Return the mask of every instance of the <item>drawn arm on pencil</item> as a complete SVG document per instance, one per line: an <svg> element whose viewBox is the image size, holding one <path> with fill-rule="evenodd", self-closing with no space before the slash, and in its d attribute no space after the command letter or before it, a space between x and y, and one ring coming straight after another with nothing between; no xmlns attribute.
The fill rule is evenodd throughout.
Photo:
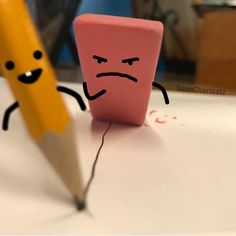
<svg viewBox="0 0 236 236"><path fill-rule="evenodd" d="M8 126L11 113L16 109L19 107L19 103L17 101L15 102L9 107L7 109L4 114L2 125L2 129L5 131L9 130L8 129Z"/></svg>
<svg viewBox="0 0 236 236"><path fill-rule="evenodd" d="M106 93L106 90L104 89L97 93L91 96L88 91L87 84L86 82L83 82L83 87L84 93L87 99L90 100L94 100L103 95Z"/></svg>
<svg viewBox="0 0 236 236"><path fill-rule="evenodd" d="M86 110L86 106L81 96L76 92L75 91L63 86L57 86L57 91L65 93L70 95L75 98L80 106L81 110L84 111Z"/></svg>
<svg viewBox="0 0 236 236"><path fill-rule="evenodd" d="M157 82L153 82L152 85L154 87L159 88L157 89L161 90L162 93L165 101L165 104L169 105L167 104L169 104L169 100L168 95L164 87L158 83Z"/></svg>

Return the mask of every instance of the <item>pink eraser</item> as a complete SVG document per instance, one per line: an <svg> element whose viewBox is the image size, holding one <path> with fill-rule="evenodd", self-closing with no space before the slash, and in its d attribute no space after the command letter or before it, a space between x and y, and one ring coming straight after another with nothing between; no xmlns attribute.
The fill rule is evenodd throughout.
<svg viewBox="0 0 236 236"><path fill-rule="evenodd" d="M140 19L92 14L85 14L76 18L74 22L74 30L83 76L87 86L87 91L91 97L101 91L105 92L94 100L88 101L93 118L98 120L122 123L130 124L139 126L144 124L147 109L159 55L163 33L163 26L160 22Z"/></svg>

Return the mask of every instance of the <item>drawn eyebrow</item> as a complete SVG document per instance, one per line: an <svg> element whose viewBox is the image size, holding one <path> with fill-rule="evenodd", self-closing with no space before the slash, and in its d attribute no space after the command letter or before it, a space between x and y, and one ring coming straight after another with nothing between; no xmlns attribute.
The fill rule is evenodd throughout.
<svg viewBox="0 0 236 236"><path fill-rule="evenodd" d="M132 58L124 59L123 58L122 63L127 63L137 61L141 60L140 59L139 57L134 57Z"/></svg>
<svg viewBox="0 0 236 236"><path fill-rule="evenodd" d="M105 58L95 55L93 55L93 59L103 62L107 62L108 60Z"/></svg>

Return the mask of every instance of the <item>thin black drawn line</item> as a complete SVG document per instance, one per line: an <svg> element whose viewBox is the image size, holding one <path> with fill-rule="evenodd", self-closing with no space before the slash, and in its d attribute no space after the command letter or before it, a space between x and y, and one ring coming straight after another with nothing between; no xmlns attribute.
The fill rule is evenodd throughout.
<svg viewBox="0 0 236 236"><path fill-rule="evenodd" d="M89 179L84 190L84 194L83 198L86 203L88 192L89 190L93 180L95 176L96 167L99 157L99 155L104 144L105 140L105 136L108 131L110 128L112 124L112 122L110 122L108 127L105 131L102 137L102 141L100 146L97 152L94 162L92 166L91 174Z"/></svg>

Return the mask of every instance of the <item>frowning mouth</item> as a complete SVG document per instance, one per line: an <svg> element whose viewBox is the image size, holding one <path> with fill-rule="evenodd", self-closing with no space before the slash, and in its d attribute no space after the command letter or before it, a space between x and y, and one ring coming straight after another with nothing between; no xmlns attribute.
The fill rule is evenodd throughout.
<svg viewBox="0 0 236 236"><path fill-rule="evenodd" d="M126 78L134 82L138 82L138 79L128 74L121 73L117 72L103 72L105 73L100 73L95 76L98 78L106 76L117 76L121 77Z"/></svg>
<svg viewBox="0 0 236 236"><path fill-rule="evenodd" d="M37 81L39 78L42 72L42 69L41 68L37 68L39 69L32 70L18 76L18 80L23 83L27 84L31 84Z"/></svg>

